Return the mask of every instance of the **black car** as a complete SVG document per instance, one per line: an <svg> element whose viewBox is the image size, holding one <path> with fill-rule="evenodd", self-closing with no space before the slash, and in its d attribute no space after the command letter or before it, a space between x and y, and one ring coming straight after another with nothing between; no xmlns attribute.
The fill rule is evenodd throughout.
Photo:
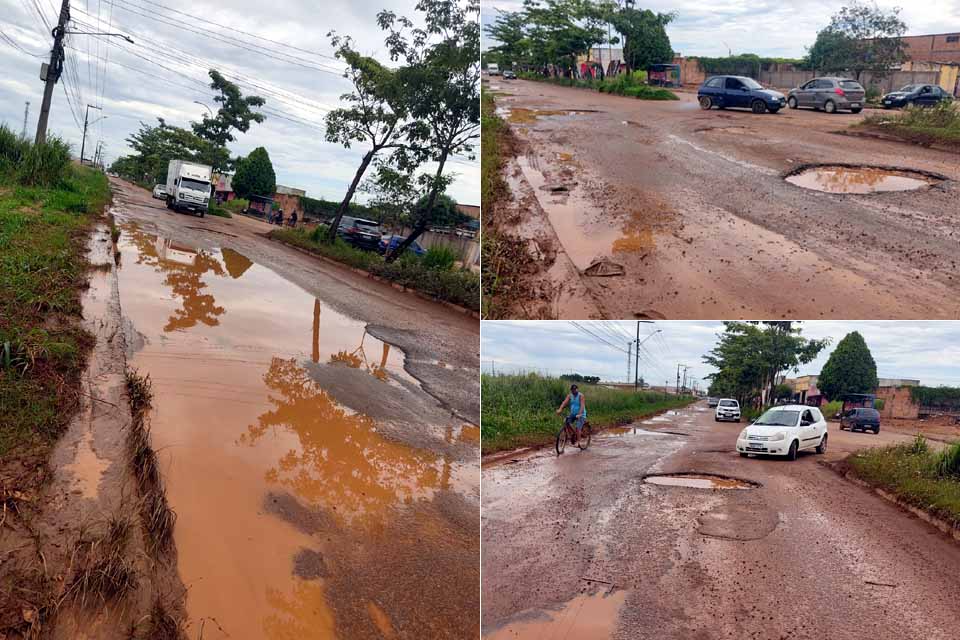
<svg viewBox="0 0 960 640"><path fill-rule="evenodd" d="M361 249L372 251L378 251L381 238L380 222L349 216L343 216L338 227L337 235L349 244Z"/></svg>
<svg viewBox="0 0 960 640"><path fill-rule="evenodd" d="M849 429L852 431L860 430L861 431L872 430L874 434L878 434L880 430L880 417L879 413L876 409L866 408L856 408L848 410L841 418L840 430Z"/></svg>
<svg viewBox="0 0 960 640"><path fill-rule="evenodd" d="M923 84L904 85L900 90L883 95L881 101L884 108L896 108L910 106L935 106L943 101L952 101L952 97L949 93L937 85Z"/></svg>
<svg viewBox="0 0 960 640"><path fill-rule="evenodd" d="M764 88L752 78L739 76L713 76L705 81L698 91L698 100L702 109L708 110L714 107L723 108L749 108L755 113L762 113L766 112L775 113L785 106L786 98L782 93Z"/></svg>

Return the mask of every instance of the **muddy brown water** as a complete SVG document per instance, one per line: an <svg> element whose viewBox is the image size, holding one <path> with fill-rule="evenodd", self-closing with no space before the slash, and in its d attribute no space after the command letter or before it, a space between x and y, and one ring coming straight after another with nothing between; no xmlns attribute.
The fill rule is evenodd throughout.
<svg viewBox="0 0 960 640"><path fill-rule="evenodd" d="M154 446L159 452L170 504L178 516L175 531L180 576L187 587L187 609L194 633L203 624L205 638L336 638L338 602L331 600L332 580L353 569L345 559L362 555L355 549L391 547L383 538L394 530L402 512L418 509L422 530L446 531L449 525L426 505L441 495L472 493L479 483L479 469L384 436L384 424L362 412L363 400L348 407L312 379L307 367L343 367L343 375L365 375L373 384L411 394L419 392L419 383L404 371L404 353L367 333L364 324L340 313L277 274L230 249L199 249L127 224L122 225L120 287L123 314L130 322L128 344L140 345L129 364L152 378L154 398L150 419ZM367 617L352 627L395 637L404 612L386 593L379 601L354 592L354 602L338 604ZM421 427L443 433L446 440L476 442L478 428L453 420ZM430 547L396 543L396 554L430 554ZM281 498L296 509L268 509Z"/></svg>
<svg viewBox="0 0 960 640"><path fill-rule="evenodd" d="M869 167L820 166L811 168L787 177L786 181L797 186L822 192L846 194L866 194L883 192L915 190L932 185L933 181L919 174L912 174L906 171L898 171Z"/></svg>
<svg viewBox="0 0 960 640"><path fill-rule="evenodd" d="M748 481L706 474L680 474L676 475L651 475L643 479L645 483L664 486L672 486L702 489L743 490L754 489L757 485Z"/></svg>
<svg viewBox="0 0 960 640"><path fill-rule="evenodd" d="M603 640L611 637L616 627L618 613L626 598L627 592L620 590L612 593L604 592L591 595L580 594L556 610L549 610L528 612L517 620L483 636L484 640L536 640L552 638L568 640Z"/></svg>

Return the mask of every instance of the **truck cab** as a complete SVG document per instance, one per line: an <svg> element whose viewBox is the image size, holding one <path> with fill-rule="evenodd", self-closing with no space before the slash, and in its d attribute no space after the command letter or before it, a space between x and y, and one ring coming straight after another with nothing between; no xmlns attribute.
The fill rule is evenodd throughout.
<svg viewBox="0 0 960 640"><path fill-rule="evenodd" d="M168 208L178 211L184 210L196 213L203 217L208 209L211 193L211 167L195 164L180 160L171 160L168 167L166 190L166 200Z"/></svg>

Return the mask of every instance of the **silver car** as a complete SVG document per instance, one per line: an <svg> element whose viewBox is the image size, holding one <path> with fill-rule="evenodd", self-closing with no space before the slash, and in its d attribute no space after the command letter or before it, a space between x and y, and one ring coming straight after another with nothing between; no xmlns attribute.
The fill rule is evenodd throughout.
<svg viewBox="0 0 960 640"><path fill-rule="evenodd" d="M852 113L858 113L863 109L865 94L865 89L856 81L851 79L835 77L813 78L798 88L792 89L788 94L787 103L790 108L806 107L824 111L828 113L834 113L839 110L848 110Z"/></svg>

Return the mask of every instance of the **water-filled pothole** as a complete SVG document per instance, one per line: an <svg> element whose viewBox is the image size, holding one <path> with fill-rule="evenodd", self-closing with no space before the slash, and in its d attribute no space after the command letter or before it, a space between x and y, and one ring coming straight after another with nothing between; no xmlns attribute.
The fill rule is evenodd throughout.
<svg viewBox="0 0 960 640"><path fill-rule="evenodd" d="M760 483L743 479L713 474L690 472L683 472L670 474L655 474L644 476L643 481L646 483L664 486L673 486L702 489L719 489L742 490L754 489L762 486Z"/></svg>
<svg viewBox="0 0 960 640"><path fill-rule="evenodd" d="M900 168L841 165L806 165L793 170L785 177L785 181L800 187L828 193L851 194L867 194L885 192L914 190L930 186L943 181L946 177L928 172Z"/></svg>

